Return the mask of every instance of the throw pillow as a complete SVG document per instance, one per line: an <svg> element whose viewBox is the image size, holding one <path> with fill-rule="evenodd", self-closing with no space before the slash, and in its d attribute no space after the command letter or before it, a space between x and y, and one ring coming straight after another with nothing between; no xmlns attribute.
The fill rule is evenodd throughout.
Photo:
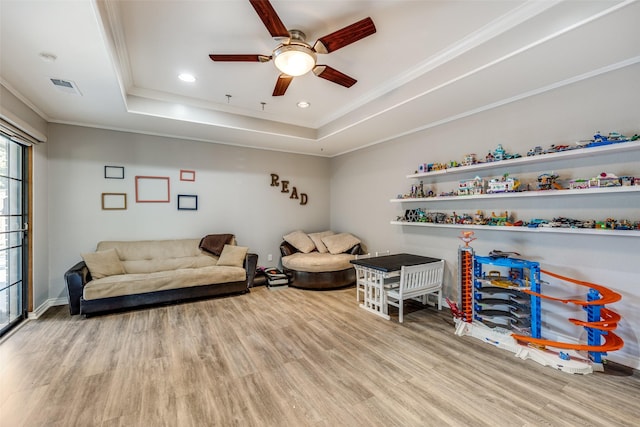
<svg viewBox="0 0 640 427"><path fill-rule="evenodd" d="M343 253L357 244L361 242L359 239L349 233L341 233L323 237L322 241L328 249L329 253L334 254L338 254Z"/></svg>
<svg viewBox="0 0 640 427"><path fill-rule="evenodd" d="M110 249L108 250L82 254L81 255L93 279L98 279L114 275L125 274L124 268L115 249Z"/></svg>
<svg viewBox="0 0 640 427"><path fill-rule="evenodd" d="M322 238L336 234L332 231L327 230L323 232L311 233L308 235L309 237L315 245L315 246L320 253L327 253L328 251L327 247L325 245L322 241Z"/></svg>
<svg viewBox="0 0 640 427"><path fill-rule="evenodd" d="M226 266L243 267L245 258L249 248L245 247L230 245L224 245L223 249L217 262L217 265L222 266Z"/></svg>
<svg viewBox="0 0 640 427"><path fill-rule="evenodd" d="M283 239L288 243L295 247L299 251L303 253L308 253L314 250L316 247L315 245L308 235L302 231L298 230L283 236Z"/></svg>

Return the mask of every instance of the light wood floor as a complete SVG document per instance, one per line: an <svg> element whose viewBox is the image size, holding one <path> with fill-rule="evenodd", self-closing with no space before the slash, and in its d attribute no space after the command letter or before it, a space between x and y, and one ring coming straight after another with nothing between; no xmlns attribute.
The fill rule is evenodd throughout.
<svg viewBox="0 0 640 427"><path fill-rule="evenodd" d="M572 375L516 358L513 354L469 337L457 337L447 310L410 308L403 325L378 318L357 307L354 288L336 291L314 292L290 288L274 291L259 286L249 294L90 318L70 317L66 306L52 308L37 321L30 321L0 345L0 426L8 426L429 426L601 426L636 425L640 419L640 373L610 363L603 374Z"/></svg>

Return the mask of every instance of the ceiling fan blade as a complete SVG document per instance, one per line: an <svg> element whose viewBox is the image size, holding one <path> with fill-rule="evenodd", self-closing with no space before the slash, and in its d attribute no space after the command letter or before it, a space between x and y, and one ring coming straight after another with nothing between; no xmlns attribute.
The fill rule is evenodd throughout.
<svg viewBox="0 0 640 427"><path fill-rule="evenodd" d="M254 9L273 38L289 38L289 32L280 19L272 5L268 0L249 0Z"/></svg>
<svg viewBox="0 0 640 427"><path fill-rule="evenodd" d="M214 61L227 62L267 62L271 60L270 56L251 54L209 54L210 59Z"/></svg>
<svg viewBox="0 0 640 427"><path fill-rule="evenodd" d="M284 95L288 87L293 79L293 77L283 73L281 74L280 74L276 83L272 96L280 96Z"/></svg>
<svg viewBox="0 0 640 427"><path fill-rule="evenodd" d="M357 22L332 33L319 38L314 45L314 50L318 53L326 54L332 52L373 34L377 31L371 18L367 17Z"/></svg>
<svg viewBox="0 0 640 427"><path fill-rule="evenodd" d="M323 78L330 81L348 88L354 85L358 81L343 73L328 66L324 65L317 65L313 70L314 74L319 77Z"/></svg>

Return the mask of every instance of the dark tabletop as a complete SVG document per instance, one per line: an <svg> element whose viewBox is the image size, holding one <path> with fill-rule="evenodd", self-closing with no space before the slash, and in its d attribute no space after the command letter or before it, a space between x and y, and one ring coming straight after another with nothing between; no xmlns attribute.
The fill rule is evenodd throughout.
<svg viewBox="0 0 640 427"><path fill-rule="evenodd" d="M401 253L402 254L397 254L359 259L349 261L353 264L362 266L385 272L400 271L402 266L408 266L431 263L440 261L440 259L416 255L411 254Z"/></svg>

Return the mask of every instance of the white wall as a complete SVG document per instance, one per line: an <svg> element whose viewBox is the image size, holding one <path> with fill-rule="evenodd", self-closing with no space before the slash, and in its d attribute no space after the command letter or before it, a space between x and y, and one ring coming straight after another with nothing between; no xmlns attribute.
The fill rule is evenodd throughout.
<svg viewBox="0 0 640 427"><path fill-rule="evenodd" d="M625 197L602 196L580 196L568 198L509 199L501 201L446 202L434 205L396 204L388 201L400 193L408 193L411 185L419 182L405 178L417 169L419 163L461 161L465 153L473 152L483 156L500 142L508 152L524 154L535 145L564 144L591 137L596 131L617 131L632 135L640 130L638 99L640 92L640 66L636 65L461 119L395 140L334 158L331 163L331 227L349 230L367 240L370 251L385 250L413 253L443 258L447 261L446 296L457 298L457 253L460 230L389 225L389 221L404 213L404 209L422 207L437 211L475 212L479 208L486 212L510 210L520 219L561 216L587 219L612 217L640 220L640 197L635 193ZM625 340L625 348L609 354L609 359L640 369L640 313L637 309L640 303L638 237L551 235L481 230L476 233L478 240L472 243L478 255L486 255L491 249L520 252L524 258L540 262L542 268L566 276L607 286L621 293L624 299L610 307L624 316L616 332ZM640 175L640 150L631 153L552 163L502 171L486 171L483 176L494 177L505 171L529 181L542 172L554 171L566 178L594 175L601 172L613 172L620 175ZM587 340L583 328L568 326L567 317L585 318L580 309L544 301L543 306L543 335L548 338ZM561 285L553 281L543 289L552 294L584 297L585 291L573 285ZM462 176L444 181L425 180L424 184L438 192L456 189L457 180L474 176Z"/></svg>
<svg viewBox="0 0 640 427"><path fill-rule="evenodd" d="M80 253L93 251L100 240L117 240L199 238L212 233L234 233L240 245L250 246L250 251L259 254L259 266L276 265L280 258L278 247L283 235L295 229L318 231L329 227L329 159L291 154L97 129L51 124L49 133L48 152L50 298L65 296L63 273L81 259ZM135 177L139 176L170 176L170 203L135 203ZM308 194L308 204L302 205L271 185L271 173L277 173L281 179L288 179L298 192ZM102 192L127 193L127 210L106 211L101 209ZM177 211L177 194L193 194L198 196L198 211ZM104 165L124 166L125 180L104 179ZM196 171L196 182L179 181L180 169ZM273 254L273 262L266 261L268 254Z"/></svg>

